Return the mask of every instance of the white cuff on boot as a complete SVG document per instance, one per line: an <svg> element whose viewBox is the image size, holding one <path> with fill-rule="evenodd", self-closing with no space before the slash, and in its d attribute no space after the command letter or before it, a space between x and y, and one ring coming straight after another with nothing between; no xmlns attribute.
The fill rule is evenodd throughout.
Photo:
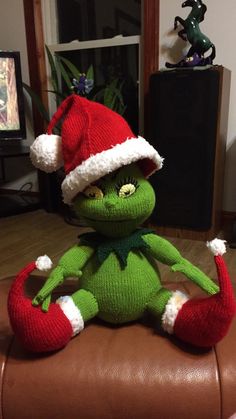
<svg viewBox="0 0 236 419"><path fill-rule="evenodd" d="M168 302L165 308L165 310L162 316L162 328L167 332L170 334L173 334L174 324L177 316L184 303L188 300L189 300L188 295L178 290L174 292L173 293Z"/></svg>
<svg viewBox="0 0 236 419"><path fill-rule="evenodd" d="M73 332L73 336L74 336L84 329L84 321L82 317L81 313L77 306L75 304L73 300L70 296L60 296L56 301L56 303L60 305L60 307L65 315L68 319L70 321Z"/></svg>

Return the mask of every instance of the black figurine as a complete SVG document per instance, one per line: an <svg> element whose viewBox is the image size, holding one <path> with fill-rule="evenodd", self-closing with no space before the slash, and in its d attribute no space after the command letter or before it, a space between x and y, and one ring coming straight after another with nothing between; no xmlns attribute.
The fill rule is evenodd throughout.
<svg viewBox="0 0 236 419"><path fill-rule="evenodd" d="M204 19L205 14L207 9L206 5L202 3L202 0L186 0L182 5L182 7L189 7L193 8L185 20L178 16L175 17L174 24L174 29L178 29L177 28L179 22L184 28L178 32L179 37L184 40L189 42L191 46L185 58L176 64L166 63L167 68L185 67L202 66L212 64L216 54L215 46L206 35L201 32L199 25ZM212 50L211 55L205 58L204 55L211 47Z"/></svg>

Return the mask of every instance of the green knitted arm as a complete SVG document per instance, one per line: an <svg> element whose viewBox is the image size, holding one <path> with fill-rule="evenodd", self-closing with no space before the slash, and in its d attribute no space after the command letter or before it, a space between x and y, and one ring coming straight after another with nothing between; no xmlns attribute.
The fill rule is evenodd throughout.
<svg viewBox="0 0 236 419"><path fill-rule="evenodd" d="M53 269L44 285L40 290L31 303L36 306L42 304L43 311L47 311L51 298L51 293L56 287L64 282L65 278L72 276L80 277L82 274L81 270L92 255L94 251L93 249L87 246L75 246L70 249L62 256L57 265L55 269Z"/></svg>
<svg viewBox="0 0 236 419"><path fill-rule="evenodd" d="M186 276L189 279L198 285L198 286L209 294L214 294L219 291L219 287L206 275L199 269L192 264L187 260L183 258L179 252L171 243L157 235L153 234L143 235L143 239L150 247L150 252L153 257L162 263L171 266L171 270L174 272L180 272Z"/></svg>

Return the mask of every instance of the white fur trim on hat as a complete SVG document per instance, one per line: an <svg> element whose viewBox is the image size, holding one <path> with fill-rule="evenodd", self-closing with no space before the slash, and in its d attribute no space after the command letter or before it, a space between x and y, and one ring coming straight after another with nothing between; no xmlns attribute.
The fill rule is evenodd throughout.
<svg viewBox="0 0 236 419"><path fill-rule="evenodd" d="M113 147L91 156L67 175L62 184L62 190L64 201L65 203L69 204L76 195L84 190L88 185L102 177L116 170L121 167L143 159L148 159L152 160L156 167L152 173L149 173L149 176L155 171L161 168L164 160L152 146L143 138L139 136L138 138L130 138L121 144L117 144Z"/></svg>
<svg viewBox="0 0 236 419"><path fill-rule="evenodd" d="M57 135L51 134L44 134L37 137L33 143L30 148L30 157L32 162L35 167L47 173L53 172L57 170L63 166L62 148L62 144L61 137Z"/></svg>
<svg viewBox="0 0 236 419"><path fill-rule="evenodd" d="M165 310L162 316L162 326L164 330L170 334L173 334L174 324L177 316L184 303L189 299L187 295L186 294L178 290L174 292L173 293L168 302L165 308Z"/></svg>
<svg viewBox="0 0 236 419"><path fill-rule="evenodd" d="M63 312L70 322L73 332L73 336L74 336L84 329L84 321L83 319L80 311L75 304L73 300L70 296L62 296L56 300L56 303L59 304Z"/></svg>
<svg viewBox="0 0 236 419"><path fill-rule="evenodd" d="M46 271L51 269L53 265L53 264L50 258L46 255L38 257L35 263L37 269L41 271Z"/></svg>
<svg viewBox="0 0 236 419"><path fill-rule="evenodd" d="M226 254L226 246L225 244L226 242L227 241L216 238L215 239L211 241L206 243L206 244L209 249L215 256L219 255L222 256L225 252Z"/></svg>

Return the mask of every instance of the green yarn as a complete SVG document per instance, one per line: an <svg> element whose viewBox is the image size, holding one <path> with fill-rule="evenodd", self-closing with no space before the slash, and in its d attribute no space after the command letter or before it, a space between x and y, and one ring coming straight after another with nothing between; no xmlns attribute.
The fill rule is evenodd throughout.
<svg viewBox="0 0 236 419"><path fill-rule="evenodd" d="M161 286L160 276L156 260L170 267L172 271L177 271L182 273L211 295L219 289L206 275L181 256L178 250L169 242L146 229L139 229L140 224L150 216L155 203L155 197L153 189L149 182L144 178L138 166L133 164L122 168L114 173L109 174L77 196L74 203L74 209L80 216L85 218L89 226L95 228L95 233L88 233L81 236L79 244L66 252L61 258L57 267L53 270L45 284L33 301L35 305L43 303L42 307L45 311L49 303L52 290L68 276L74 276L79 278L78 289L72 296L74 302L81 312L82 316L85 321L96 315L106 321L116 324L123 323L141 318L147 310L151 312L160 320L171 294Z"/></svg>
<svg viewBox="0 0 236 419"><path fill-rule="evenodd" d="M106 237L98 233L86 233L79 236L81 244L89 245L96 250L97 257L100 263L103 263L109 255L113 250L119 260L122 270L127 266L127 259L130 249L136 249L149 248L149 245L143 240L142 236L148 234L153 230L147 229L138 229L129 236L120 238L112 239Z"/></svg>
<svg viewBox="0 0 236 419"><path fill-rule="evenodd" d="M149 234L144 236L144 240L150 249L149 254L156 259L162 263L170 266L182 260L182 258L179 252L170 242L163 238L155 234Z"/></svg>
<svg viewBox="0 0 236 419"><path fill-rule="evenodd" d="M171 272L179 272L185 275L189 279L195 283L210 295L214 294L219 291L219 287L206 275L199 269L193 265L187 260L181 256L179 252L171 243L159 236L154 234L144 235L144 240L149 246L151 255L163 264L171 266Z"/></svg>
<svg viewBox="0 0 236 419"><path fill-rule="evenodd" d="M43 303L43 309L43 311L47 311L48 309L48 305L50 304L50 300L46 297L48 297L56 287L63 283L64 279L64 272L62 267L58 266L51 272L50 276L44 285L36 296L32 301L32 305L36 306L39 304ZM47 298L46 302L44 303L42 302Z"/></svg>
<svg viewBox="0 0 236 419"><path fill-rule="evenodd" d="M110 323L119 324L135 320L142 317L151 298L161 288L158 269L154 263L150 263L150 260L143 254L142 250L131 249L127 258L127 265L125 269L121 268L120 263L115 253L111 252L104 262L101 265L95 253L91 258L84 268L82 277L80 279L80 287L92 293L95 297L99 308L98 317Z"/></svg>
<svg viewBox="0 0 236 419"><path fill-rule="evenodd" d="M155 296L153 296L147 305L147 310L151 313L161 322L161 318L165 310L166 305L168 301L172 295L171 291L164 288L161 288L157 293Z"/></svg>
<svg viewBox="0 0 236 419"><path fill-rule="evenodd" d="M89 320L98 314L98 310L99 311L97 302L95 298L90 292L83 289L82 289L71 295L73 296L71 296L75 304L79 309L83 318L84 322Z"/></svg>
<svg viewBox="0 0 236 419"><path fill-rule="evenodd" d="M180 272L199 286L205 291L209 294L212 295L218 292L219 290L219 286L217 285L212 281L199 269L193 265L187 260L183 258L182 259L179 263L174 264L170 269L174 272Z"/></svg>
<svg viewBox="0 0 236 419"><path fill-rule="evenodd" d="M42 307L43 311L47 311L51 300L47 298L52 292L56 287L63 283L65 278L70 277L80 277L82 273L81 270L85 264L89 259L94 252L93 248L86 246L74 246L65 253L61 258L56 268L53 269L47 281L33 300L32 303L35 307L39 304L43 303ZM47 300L44 305L45 298Z"/></svg>
<svg viewBox="0 0 236 419"><path fill-rule="evenodd" d="M85 219L86 223L98 233L108 237L123 237L128 236L140 226L151 214L155 204L155 194L151 185L144 177L137 165L133 164L128 166L123 167L119 170L106 176L96 183L95 196L100 189L102 195L97 199L88 197L82 193L78 195L74 203L73 210L81 217ZM126 197L120 192L124 185L133 185L134 193Z"/></svg>
<svg viewBox="0 0 236 419"><path fill-rule="evenodd" d="M80 277L81 275L81 270L85 264L89 259L94 252L94 249L90 246L86 246L81 243L79 246L77 245L68 250L60 259L59 261L59 265L63 270L64 277Z"/></svg>

